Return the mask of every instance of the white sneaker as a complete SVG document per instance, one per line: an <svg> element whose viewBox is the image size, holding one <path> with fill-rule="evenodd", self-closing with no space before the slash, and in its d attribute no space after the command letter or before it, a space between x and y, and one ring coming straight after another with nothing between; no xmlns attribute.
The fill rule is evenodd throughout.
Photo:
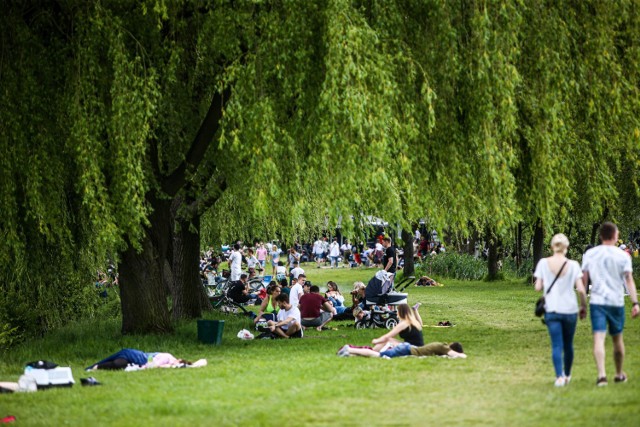
<svg viewBox="0 0 640 427"><path fill-rule="evenodd" d="M566 381L564 377L558 377L555 381L554 386L557 387L563 387L566 385Z"/></svg>
<svg viewBox="0 0 640 427"><path fill-rule="evenodd" d="M566 376L565 379L565 385L568 385L569 384L571 380L571 376Z"/></svg>
<svg viewBox="0 0 640 427"><path fill-rule="evenodd" d="M350 356L349 349L350 346L348 344L346 345L345 345L338 350L337 355L341 357L348 357Z"/></svg>

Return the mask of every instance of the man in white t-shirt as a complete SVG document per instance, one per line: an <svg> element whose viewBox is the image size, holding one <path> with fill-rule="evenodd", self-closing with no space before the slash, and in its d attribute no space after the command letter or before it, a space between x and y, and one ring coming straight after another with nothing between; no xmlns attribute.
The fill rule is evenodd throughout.
<svg viewBox="0 0 640 427"><path fill-rule="evenodd" d="M293 263L293 267L290 273L292 277L293 280L297 281L300 274L304 274L305 272L299 265L298 261L294 261Z"/></svg>
<svg viewBox="0 0 640 427"><path fill-rule="evenodd" d="M231 275L230 278L231 281L235 281L239 280L242 273L241 267L242 259L242 254L240 250L240 245L236 243L234 245L228 260Z"/></svg>
<svg viewBox="0 0 640 427"><path fill-rule="evenodd" d="M323 241L319 238L314 242L313 249L313 253L317 263L317 267L320 268L322 261L323 263L324 257L324 248Z"/></svg>
<svg viewBox="0 0 640 427"><path fill-rule="evenodd" d="M343 263L344 263L346 267L350 267L350 257L352 253L352 249L348 239L346 239L342 245L340 249L343 257Z"/></svg>
<svg viewBox="0 0 640 427"><path fill-rule="evenodd" d="M615 382L627 382L627 377L623 370L625 350L623 338L623 330L625 318L624 302L625 286L629 293L632 303L631 318L637 317L640 311L636 289L632 274L632 266L630 257L616 246L619 233L616 225L606 221L600 228L600 237L602 244L589 250L584 254L582 266L583 274L583 283L587 284L591 278L590 313L594 342L593 352L598 372L597 386L604 386L608 384L605 367L605 342L607 326L613 341L614 359L616 371Z"/></svg>
<svg viewBox="0 0 640 427"><path fill-rule="evenodd" d="M306 276L303 274L299 274L297 281L291 288L290 292L289 299L290 304L297 308L299 304L299 299L304 293L303 286L306 281Z"/></svg>
<svg viewBox="0 0 640 427"><path fill-rule="evenodd" d="M277 321L268 321L267 324L272 332L283 338L302 338L301 315L298 308L289 303L289 296L285 293L281 293L276 297L276 301L280 309L277 315Z"/></svg>
<svg viewBox="0 0 640 427"><path fill-rule="evenodd" d="M331 267L335 269L338 265L338 259L340 255L340 248L336 238L335 237L329 247L329 255L331 262Z"/></svg>

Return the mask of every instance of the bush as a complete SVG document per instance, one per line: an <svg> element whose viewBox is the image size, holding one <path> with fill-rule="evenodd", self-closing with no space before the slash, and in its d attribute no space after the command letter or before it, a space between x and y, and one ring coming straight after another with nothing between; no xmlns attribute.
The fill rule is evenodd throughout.
<svg viewBox="0 0 640 427"><path fill-rule="evenodd" d="M476 258L471 255L448 252L440 255L426 257L421 264L416 266L417 275L425 275L429 276L433 275L463 280L483 280L488 274L487 260L480 258ZM503 276L523 278L531 276L533 270L532 265L532 258L525 259L518 269L514 259L507 258L502 261L503 263L500 275Z"/></svg>
<svg viewBox="0 0 640 427"><path fill-rule="evenodd" d="M530 277L533 272L533 258L524 259L519 268L518 268L514 259L510 257L502 261L503 263L502 272L504 272L506 276L510 277L523 278Z"/></svg>
<svg viewBox="0 0 640 427"><path fill-rule="evenodd" d="M418 274L430 276L434 275L464 280L481 280L487 275L488 271L486 261L482 259L477 259L472 256L467 254L448 253L444 253L433 256L427 256L420 265L416 267Z"/></svg>
<svg viewBox="0 0 640 427"><path fill-rule="evenodd" d="M640 257L632 257L632 263L633 275L637 282L640 278Z"/></svg>

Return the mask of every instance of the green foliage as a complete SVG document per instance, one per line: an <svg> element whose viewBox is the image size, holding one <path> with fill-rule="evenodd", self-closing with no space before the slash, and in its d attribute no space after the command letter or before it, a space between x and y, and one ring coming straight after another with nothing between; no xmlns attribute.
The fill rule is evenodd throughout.
<svg viewBox="0 0 640 427"><path fill-rule="evenodd" d="M179 188L186 201L174 209L183 216L215 206L202 217L202 239L211 242L257 237L306 238L341 224L345 233L359 230L362 215L375 215L404 227L425 216L433 227L461 232L490 229L502 238L520 221L535 223L539 218L547 231L570 223L583 230L604 216L621 219L630 228L638 225L639 188L640 154L640 8L637 0L606 3L594 1L524 2L520 0L455 2L438 0L374 1L323 0L290 2L236 1L120 1L43 3L30 0L7 1L0 20L2 86L0 132L0 265L7 266L0 277L0 291L18 295L19 303L47 311L44 329L77 315L92 313L84 284L90 282L93 269L110 254L139 245L146 231L170 234L149 222L153 202L175 196L167 184L178 170L186 172ZM198 166L184 164L214 98L224 88L230 89L220 128L203 149ZM58 267L55 277L31 267L44 259ZM70 296L69 306L57 302L56 295Z"/></svg>
<svg viewBox="0 0 640 427"><path fill-rule="evenodd" d="M486 260L477 259L470 255L447 252L433 256L428 256L418 265L416 265L416 278L420 275L434 276L451 278L463 280L480 280L488 274Z"/></svg>
<svg viewBox="0 0 640 427"><path fill-rule="evenodd" d="M418 265L416 265L416 277L423 275L462 280L481 280L488 275L487 261L481 258L477 258L468 254L461 254L453 252L447 252L433 256L428 256ZM525 278L530 277L533 271L532 258L528 258L517 268L514 258L508 257L501 261L502 263L501 273L502 277L517 278Z"/></svg>

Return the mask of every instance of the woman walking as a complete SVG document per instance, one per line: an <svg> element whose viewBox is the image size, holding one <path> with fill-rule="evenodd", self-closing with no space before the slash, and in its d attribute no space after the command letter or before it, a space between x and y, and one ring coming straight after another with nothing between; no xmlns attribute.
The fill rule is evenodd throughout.
<svg viewBox="0 0 640 427"><path fill-rule="evenodd" d="M552 358L556 376L555 387L563 387L570 382L574 355L573 342L577 322L578 312L581 320L586 317L586 295L582 281L582 272L579 264L575 261L566 259L566 253L570 243L564 234L556 234L551 241L552 256L539 260L534 275L536 279L535 290L539 292L544 290L545 302L545 312L544 319L550 335L552 350ZM580 298L580 309L578 309L574 287Z"/></svg>

